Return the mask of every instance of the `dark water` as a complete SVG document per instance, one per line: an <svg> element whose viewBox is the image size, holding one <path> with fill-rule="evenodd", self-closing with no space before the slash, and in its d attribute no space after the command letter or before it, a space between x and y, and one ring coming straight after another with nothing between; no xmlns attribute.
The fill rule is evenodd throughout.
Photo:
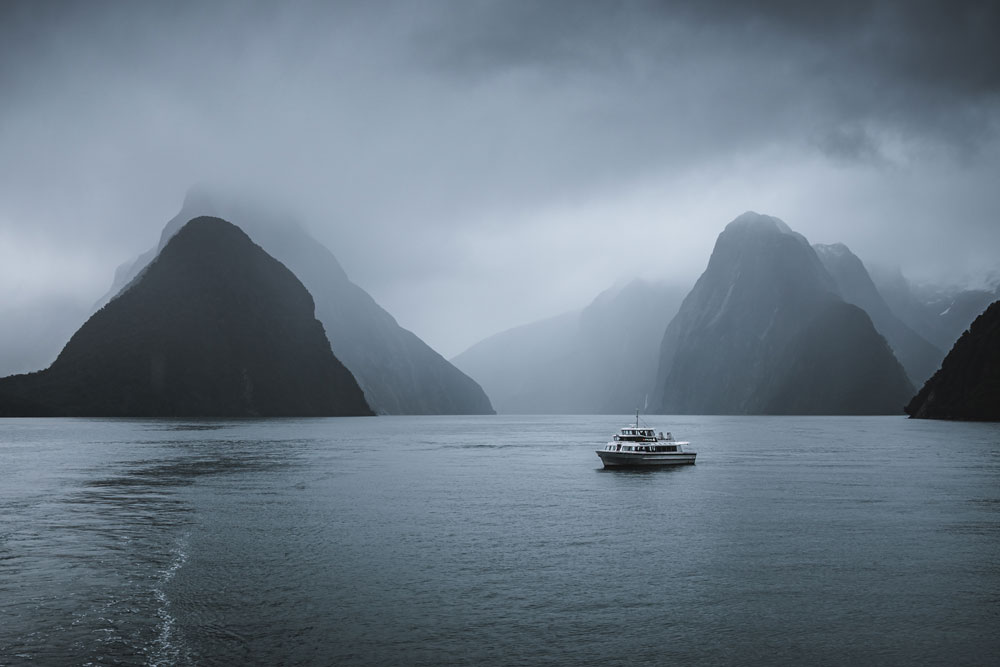
<svg viewBox="0 0 1000 667"><path fill-rule="evenodd" d="M627 420L623 417L388 418L214 423L64 420L0 420L0 664L334 664L353 665L532 664L1000 664L1000 426L909 421L893 418L649 418L650 425L692 441L699 465L661 471L602 471L594 450Z"/></svg>

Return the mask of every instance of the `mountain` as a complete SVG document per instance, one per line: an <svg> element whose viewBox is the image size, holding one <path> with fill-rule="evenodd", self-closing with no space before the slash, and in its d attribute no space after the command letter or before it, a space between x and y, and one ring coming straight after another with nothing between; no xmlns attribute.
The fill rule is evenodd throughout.
<svg viewBox="0 0 1000 667"><path fill-rule="evenodd" d="M969 329L959 339L945 358L940 368L905 408L910 417L919 418L988 421L1000 421L1000 301L996 301L974 320Z"/></svg>
<svg viewBox="0 0 1000 667"><path fill-rule="evenodd" d="M977 316L991 303L1000 297L1000 286L974 289L931 285L916 285L907 280L899 270L876 267L870 274L880 293L894 314L914 330L941 350L949 350Z"/></svg>
<svg viewBox="0 0 1000 667"><path fill-rule="evenodd" d="M451 359L451 362L482 385L500 414L564 414L577 412L576 406L579 401L575 394L574 372L575 342L580 311L579 310L513 328L483 340Z"/></svg>
<svg viewBox="0 0 1000 667"><path fill-rule="evenodd" d="M290 268L312 294L316 304L316 317L323 323L334 353L355 376L373 410L386 414L493 414L489 399L477 383L449 363L414 334L403 328L360 287L350 280L333 254L283 211L263 203L204 189L192 189L186 198L180 213L167 224L162 233L159 247L163 247L186 220L199 215L215 215L235 222L269 253ZM120 268L108 298L140 273L154 251L150 251L132 263Z"/></svg>
<svg viewBox="0 0 1000 667"><path fill-rule="evenodd" d="M119 295L94 314L72 337L53 364L44 371L0 379L0 414L11 416L248 417L264 416L328 416L372 414L352 374L334 357L320 322L315 319L313 299L292 272L253 243L241 229L219 218L199 217L184 225L149 265Z"/></svg>
<svg viewBox="0 0 1000 667"><path fill-rule="evenodd" d="M862 308L869 316L877 331L885 338L915 386L919 386L934 373L945 353L934 346L896 316L889 307L876 287L862 261L843 244L824 245L816 244L813 248L835 283L840 296L844 301Z"/></svg>
<svg viewBox="0 0 1000 667"><path fill-rule="evenodd" d="M897 414L914 389L883 337L875 329L867 313L839 298L836 284L807 240L778 219L748 211L729 224L718 238L707 267L669 325L662 343L654 411L678 414Z"/></svg>
<svg viewBox="0 0 1000 667"><path fill-rule="evenodd" d="M500 413L572 414L591 413L628 413L644 407L655 377L659 353L659 344L667 324L676 311L686 290L667 285L635 280L621 287L606 290L584 309L515 328L485 339L454 358L452 362L482 384Z"/></svg>

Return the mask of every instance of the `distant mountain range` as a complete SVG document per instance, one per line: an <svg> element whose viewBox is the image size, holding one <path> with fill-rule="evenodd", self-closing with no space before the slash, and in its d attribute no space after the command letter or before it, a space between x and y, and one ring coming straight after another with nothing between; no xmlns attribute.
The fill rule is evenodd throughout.
<svg viewBox="0 0 1000 667"><path fill-rule="evenodd" d="M372 415L352 374L335 358L320 322L314 316L314 300L294 274L256 245L237 227L219 218L199 217L188 222L120 293L86 321L47 370L0 379L0 416L250 417Z"/></svg>
<svg viewBox="0 0 1000 667"><path fill-rule="evenodd" d="M449 363L396 321L347 276L332 253L280 210L203 190L194 190L163 230L158 246L120 268L101 308L76 332L48 370L0 379L0 415L263 416L301 414L456 414L511 413L625 413L633 411L694 414L898 414L914 393L914 386L933 376L906 410L919 417L962 413L958 405L989 394L991 379L977 385L972 399L942 399L962 395L958 387L980 382L970 368L990 358L982 333L963 337L936 375L944 351L1000 292L1000 287L978 290L917 287L896 272L872 272L843 244L813 246L777 218L748 212L730 223L719 236L705 271L691 290L638 280L603 292L586 308L500 333L472 346ZM316 345L316 326L326 345Z"/></svg>
<svg viewBox="0 0 1000 667"><path fill-rule="evenodd" d="M906 407L906 413L916 418L993 421L1000 421L1000 301L995 301L977 318L955 344L944 360L940 368Z"/></svg>
<svg viewBox="0 0 1000 667"><path fill-rule="evenodd" d="M706 271L690 292L639 281L601 294L588 308L508 330L477 343L451 361L483 384L498 410L505 413L577 413L628 412L636 408L669 413L741 414L898 414L919 385L936 370L945 353L893 313L860 259L842 244L812 246L779 219L750 212L732 221L720 235Z"/></svg>
<svg viewBox="0 0 1000 667"><path fill-rule="evenodd" d="M164 228L159 245L117 271L113 287L105 298L109 299L138 275L154 256L189 219L201 215L219 216L236 224L267 251L295 273L315 299L317 317L324 326L334 353L355 376L373 410L386 414L493 414L493 409L488 398L479 385L448 362L411 332L403 328L362 289L350 280L332 253L312 237L286 213L259 202L254 202L201 188L189 191L181 210Z"/></svg>
<svg viewBox="0 0 1000 667"><path fill-rule="evenodd" d="M702 414L898 414L914 391L912 383L865 311L842 300L836 283L806 239L777 218L749 212L732 221L720 235L706 269L668 327L663 340L654 410L665 413Z"/></svg>
<svg viewBox="0 0 1000 667"><path fill-rule="evenodd" d="M480 341L452 361L484 385L500 412L551 413L627 412L637 408L668 413L741 414L899 414L918 386L937 370L946 350L984 306L1000 291L916 288L899 275L870 274L864 263L843 244L813 246L777 218L749 212L732 221L720 235L704 274L681 303L681 292L639 282L602 294L586 309L518 327ZM664 332L657 354L653 352L660 331Z"/></svg>
<svg viewBox="0 0 1000 667"><path fill-rule="evenodd" d="M872 277L879 291L894 314L911 328L941 350L949 350L977 316L983 312L990 303L1000 298L1000 283L989 288L972 289L957 287L918 285L907 280L898 269L876 268L872 273Z"/></svg>
<svg viewBox="0 0 1000 667"><path fill-rule="evenodd" d="M547 413L551 414L626 413L646 407L655 376L663 333L688 289L637 280L620 287L607 290L585 308L499 333L476 344L452 359L453 363L481 383L500 413Z"/></svg>

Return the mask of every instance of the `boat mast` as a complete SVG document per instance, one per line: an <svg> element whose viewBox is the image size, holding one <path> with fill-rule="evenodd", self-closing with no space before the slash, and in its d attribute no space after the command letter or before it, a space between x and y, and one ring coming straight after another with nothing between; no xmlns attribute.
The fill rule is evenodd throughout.
<svg viewBox="0 0 1000 667"><path fill-rule="evenodd" d="M636 414L636 421L635 426L637 430L639 427L639 410L637 407Z"/></svg>

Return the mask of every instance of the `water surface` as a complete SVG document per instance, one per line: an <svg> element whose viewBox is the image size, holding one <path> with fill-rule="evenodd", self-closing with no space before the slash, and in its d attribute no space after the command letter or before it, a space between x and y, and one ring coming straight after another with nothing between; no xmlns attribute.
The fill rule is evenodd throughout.
<svg viewBox="0 0 1000 667"><path fill-rule="evenodd" d="M649 418L650 425L692 441L699 464L657 471L602 471L595 452L627 417L404 417L216 422L97 420L0 420L0 664L407 664L998 664L1000 651L1000 426L874 418Z"/></svg>

